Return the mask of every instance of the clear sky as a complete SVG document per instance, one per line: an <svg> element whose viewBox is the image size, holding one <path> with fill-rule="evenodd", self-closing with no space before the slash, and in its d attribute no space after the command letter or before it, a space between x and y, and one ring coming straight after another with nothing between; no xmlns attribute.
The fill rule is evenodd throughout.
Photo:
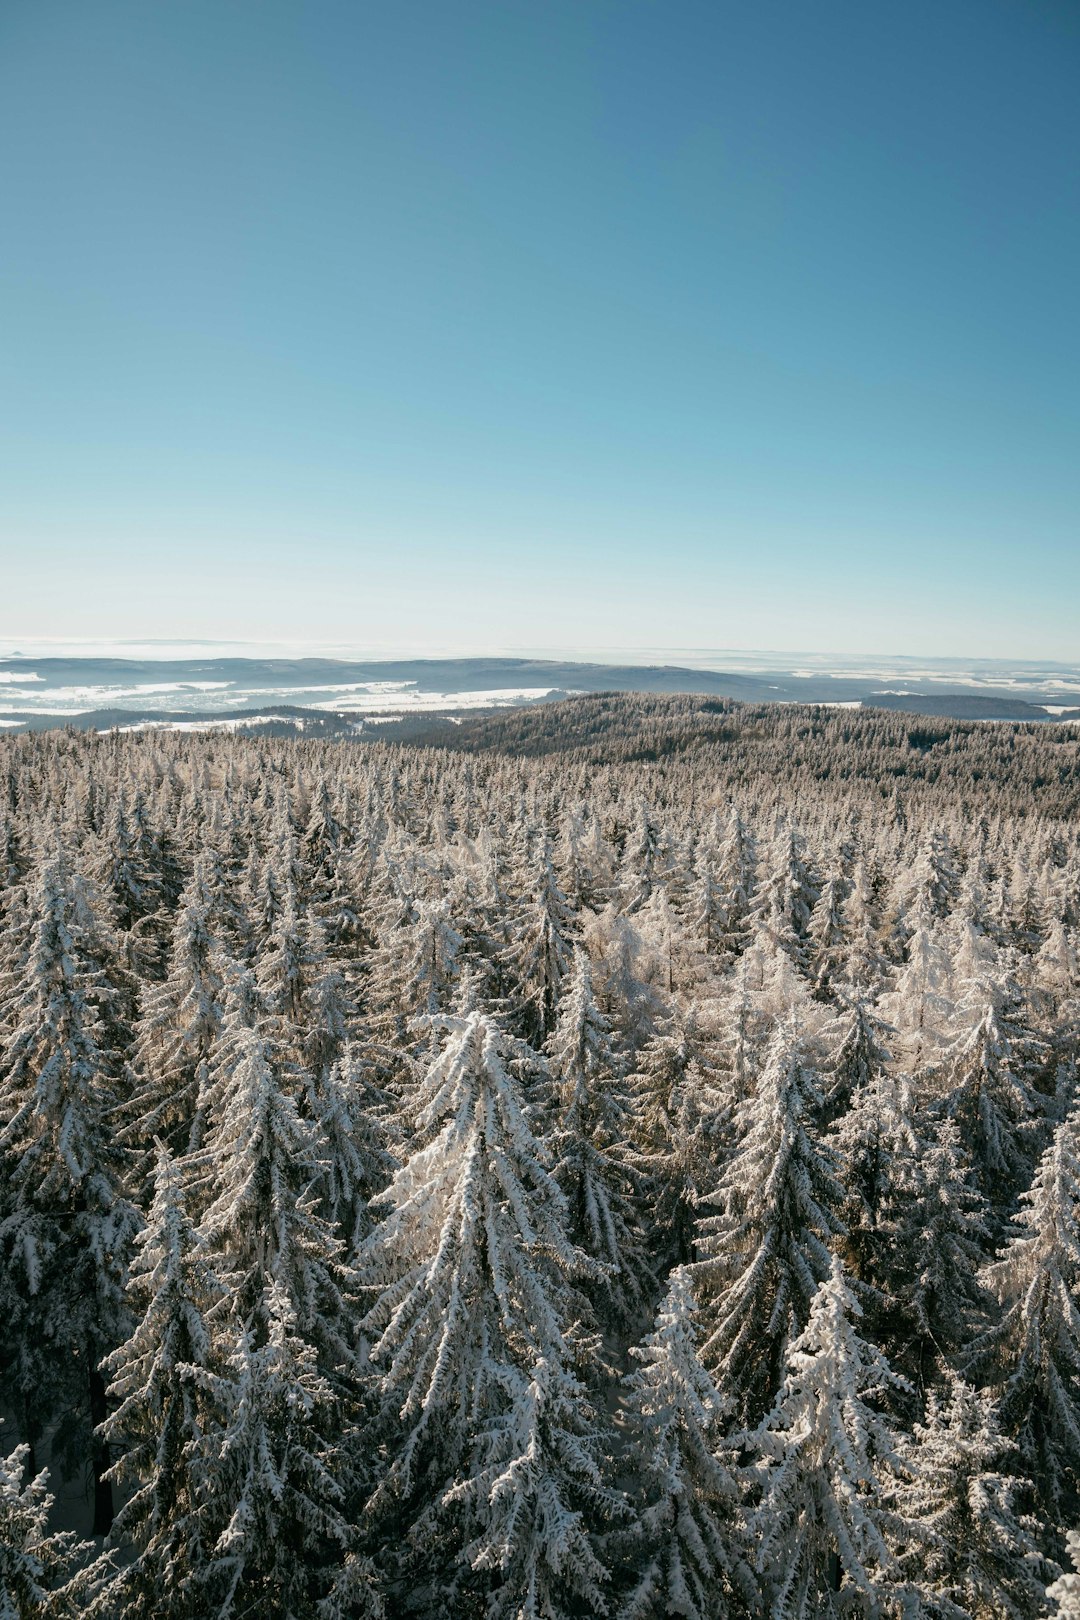
<svg viewBox="0 0 1080 1620"><path fill-rule="evenodd" d="M4 635L271 638L379 649L743 647L1080 658L1080 7L1075 0L432 0L5 0L0 12L0 623Z"/></svg>

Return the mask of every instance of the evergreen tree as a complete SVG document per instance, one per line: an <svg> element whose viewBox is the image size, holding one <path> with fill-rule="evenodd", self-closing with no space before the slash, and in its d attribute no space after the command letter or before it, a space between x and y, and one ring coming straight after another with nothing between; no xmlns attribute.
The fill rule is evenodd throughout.
<svg viewBox="0 0 1080 1620"><path fill-rule="evenodd" d="M490 1573L484 1613L491 1620L573 1620L582 1613L606 1614L605 1589L609 1575L598 1554L591 1527L624 1513L623 1499L604 1482L609 1459L604 1455L596 1417L580 1384L563 1364L541 1358L526 1379L511 1380L518 1386L507 1410L492 1418L480 1433L470 1473L447 1492L445 1505L464 1504L471 1529L479 1519L480 1528L464 1549L463 1560L474 1573Z"/></svg>
<svg viewBox="0 0 1080 1620"><path fill-rule="evenodd" d="M846 1283L840 1262L834 1258L830 1274L815 1294L806 1327L790 1343L776 1404L751 1439L761 1459L761 1501L752 1518L759 1544L757 1564L764 1583L769 1614L780 1620L824 1620L825 1616L878 1615L890 1601L897 1572L896 1553L918 1535L904 1513L892 1504L895 1487L908 1474L898 1435L872 1402L907 1388L880 1352L860 1338L854 1323L862 1313Z"/></svg>
<svg viewBox="0 0 1080 1620"><path fill-rule="evenodd" d="M189 1145L198 1099L209 1080L208 1064L222 1027L222 980L215 958L215 943L210 927L210 901L203 864L199 861L185 890L175 919L168 972L163 983L150 988L144 999L142 1015L136 1027L132 1087L124 1108L129 1120L125 1136L148 1152L155 1136L161 1136L179 1152Z"/></svg>
<svg viewBox="0 0 1080 1620"><path fill-rule="evenodd" d="M801 972L808 966L808 927L817 896L803 855L803 840L792 827L778 831L774 844L770 868L763 881L754 903L760 926L777 947L785 952Z"/></svg>
<svg viewBox="0 0 1080 1620"><path fill-rule="evenodd" d="M806 932L809 972L816 994L825 999L830 995L834 981L842 971L848 953L847 925L843 907L845 885L842 879L835 877L827 878L810 916Z"/></svg>
<svg viewBox="0 0 1080 1620"><path fill-rule="evenodd" d="M719 855L718 881L724 904L724 920L720 943L722 951L730 960L738 957L749 938L749 920L753 908L757 885L757 849L755 840L738 810L733 805Z"/></svg>
<svg viewBox="0 0 1080 1620"><path fill-rule="evenodd" d="M344 1243L347 1260L352 1263L373 1225L369 1206L388 1181L397 1164L387 1145L387 1131L382 1117L387 1102L373 1090L366 1066L347 1043L340 1058L327 1070L317 1070L310 1075L308 1103L318 1167L313 1184L323 1216Z"/></svg>
<svg viewBox="0 0 1080 1620"><path fill-rule="evenodd" d="M386 1410L389 1465L372 1507L388 1512L397 1497L430 1565L437 1534L450 1534L443 1506L458 1480L475 1478L493 1427L504 1436L517 1433L525 1396L541 1363L548 1371L539 1388L553 1393L560 1432L573 1430L576 1386L564 1378L573 1357L566 1331L583 1307L570 1290L570 1279L596 1271L565 1235L565 1202L528 1120L514 1068L515 1047L487 1014L477 1011L443 1021L449 1037L421 1085L420 1143L380 1199L389 1211L366 1244L361 1267L376 1297L363 1325L375 1337L370 1349ZM443 1560L460 1561L464 1542L451 1538ZM519 1558L511 1544L506 1559Z"/></svg>
<svg viewBox="0 0 1080 1620"><path fill-rule="evenodd" d="M834 1126L832 1138L838 1162L840 1178L848 1194L843 1213L847 1233L842 1244L846 1265L860 1288L865 1310L869 1292L879 1307L891 1284L896 1260L897 1225L902 1201L911 1195L915 1163L922 1147L915 1124L908 1079L882 1069L856 1091L849 1107Z"/></svg>
<svg viewBox="0 0 1080 1620"><path fill-rule="evenodd" d="M797 1031L785 1024L777 1029L756 1095L740 1108L736 1121L739 1144L708 1201L721 1211L702 1222L701 1260L694 1267L709 1329L702 1356L734 1398L741 1421L754 1421L766 1410L778 1384L786 1343L805 1323L819 1280L829 1273L828 1240L843 1229L838 1213L845 1194L835 1175L831 1151L812 1136L812 1119L822 1103L818 1078L806 1058Z"/></svg>
<svg viewBox="0 0 1080 1620"><path fill-rule="evenodd" d="M881 982L888 962L880 946L877 908L870 874L864 861L857 861L849 890L842 907L842 933L845 943L843 962L837 970L838 976L858 999Z"/></svg>
<svg viewBox="0 0 1080 1620"><path fill-rule="evenodd" d="M717 1454L723 1400L701 1362L696 1349L696 1306L688 1272L681 1266L673 1272L652 1333L630 1352L641 1365L624 1379L626 1420L639 1472L641 1508L629 1540L628 1553L633 1563L635 1584L619 1612L619 1620L655 1620L673 1614L703 1620L717 1612L720 1601L754 1610L757 1594L740 1537L740 1488Z"/></svg>
<svg viewBox="0 0 1080 1620"><path fill-rule="evenodd" d="M645 1179L637 1200L648 1207L647 1229L654 1269L664 1271L693 1259L700 1203L714 1189L730 1116L729 1076L718 1074L709 1057L715 1044L693 1019L675 1019L661 1026L640 1055L636 1072L628 1077L629 1105L627 1124L634 1146L632 1165Z"/></svg>
<svg viewBox="0 0 1080 1620"><path fill-rule="evenodd" d="M258 957L256 975L259 989L266 1007L277 1017L282 1041L297 1048L300 1043L305 1001L322 960L321 941L313 937L310 927L298 908L295 891L290 883L286 890L283 908Z"/></svg>
<svg viewBox="0 0 1080 1620"><path fill-rule="evenodd" d="M24 1445L0 1460L0 1617L4 1620L76 1620L88 1614L99 1613L103 1588L111 1570L105 1561L90 1562L92 1544L80 1543L72 1533L50 1531L48 1520L55 1501L47 1488L47 1474L43 1472L23 1483L30 1448Z"/></svg>
<svg viewBox="0 0 1080 1620"><path fill-rule="evenodd" d="M624 1315L637 1303L646 1275L642 1235L634 1201L637 1179L627 1146L629 1104L612 1051L610 1026L594 1000L588 957L578 949L570 985L551 1044L551 1061L560 1091L559 1120L555 1135L556 1175L567 1200L570 1236L585 1252L608 1269L612 1304L616 1315Z"/></svg>
<svg viewBox="0 0 1080 1620"><path fill-rule="evenodd" d="M348 1342L348 1310L343 1294L342 1243L319 1212L315 1185L322 1171L316 1134L300 1113L293 1081L272 1039L256 1030L241 1028L230 1070L221 1076L216 1105L202 1150L192 1157L195 1188L205 1205L199 1225L200 1236L227 1272L238 1320L246 1327L253 1323L271 1281L284 1288L301 1328L319 1347L326 1373L349 1368L354 1358Z"/></svg>
<svg viewBox="0 0 1080 1620"><path fill-rule="evenodd" d="M1019 1229L983 1276L1004 1309L1000 1321L974 1343L968 1364L994 1367L1002 1381L1001 1412L1008 1433L1019 1441L1023 1469L1034 1479L1047 1511L1057 1517L1076 1503L1080 1463L1080 1316L1076 1298L1080 1283L1080 1234L1077 1211L1080 1198L1080 1153L1077 1142L1077 1115L1073 1114L1059 1126L1040 1162L1032 1187L1023 1196L1016 1224Z"/></svg>
<svg viewBox="0 0 1080 1620"><path fill-rule="evenodd" d="M72 875L62 855L45 860L34 888L32 945L11 1010L11 1027L0 1064L0 1148L4 1171L0 1227L2 1311L17 1363L10 1390L21 1409L27 1439L33 1444L62 1397L71 1416L72 1446L89 1450L95 1478L95 1533L106 1533L113 1514L107 1452L91 1442L88 1429L105 1419L105 1387L98 1364L124 1330L123 1272L138 1214L120 1193L123 1166L113 1134L119 1063L101 1015L100 971L85 950Z"/></svg>
<svg viewBox="0 0 1080 1620"><path fill-rule="evenodd" d="M1031 1162L1024 1148L1034 1137L1046 1106L1040 1102L1033 1083L1038 1045L1009 1013L1007 987L982 983L978 988L976 1023L959 1043L950 1065L942 1110L957 1122L977 1166L986 1192L1013 1188L1030 1174Z"/></svg>
<svg viewBox="0 0 1080 1620"><path fill-rule="evenodd" d="M1038 1550L1035 1522L1019 1512L1014 1499L1030 1486L1010 1472L1014 1447L1001 1433L993 1399L953 1376L942 1395L930 1391L925 1422L915 1427L910 1477L902 1482L898 1496L904 1512L925 1532L908 1550L900 1565L933 1612L998 1620L1020 1620L1040 1612L1043 1590L1054 1569Z"/></svg>
<svg viewBox="0 0 1080 1620"><path fill-rule="evenodd" d="M532 896L516 920L515 936L504 954L512 1004L517 1014L523 1037L539 1046L554 1027L562 986L568 974L573 953L573 918L566 896L562 893L553 868L550 847L545 837L537 863Z"/></svg>
<svg viewBox="0 0 1080 1620"><path fill-rule="evenodd" d="M285 1287L270 1281L256 1314L264 1329L260 1333L234 1320L234 1334L223 1373L198 1370L193 1376L212 1414L193 1462L209 1559L201 1578L204 1612L228 1620L276 1614L292 1620L378 1620L384 1609L371 1566L359 1554L357 1534L342 1511L346 1488L340 1476L341 1413L329 1385L319 1374L313 1349L298 1332L295 1313Z"/></svg>
<svg viewBox="0 0 1080 1620"><path fill-rule="evenodd" d="M1054 1620L1076 1620L1080 1615L1080 1533L1072 1529L1067 1536L1069 1554L1074 1569L1061 1575L1046 1591L1046 1599L1054 1605Z"/></svg>
<svg viewBox="0 0 1080 1620"><path fill-rule="evenodd" d="M207 1312L219 1304L225 1292L200 1248L187 1210L180 1172L164 1147L159 1144L152 1205L144 1228L139 1234L127 1289L131 1308L140 1313L132 1336L105 1359L114 1408L101 1430L104 1439L123 1450L112 1470L113 1481L131 1487L113 1525L113 1540L132 1549L115 1582L114 1599L125 1620L197 1620L207 1599L203 1586L208 1559L197 1479L192 1476L206 1421L205 1403L192 1370L212 1371L215 1358Z"/></svg>
<svg viewBox="0 0 1080 1620"><path fill-rule="evenodd" d="M954 1011L952 966L947 951L927 922L920 922L908 941L906 965L901 968L894 988L886 993L880 1004L884 1015L899 1034L902 1051L911 1072L918 1074L940 1062L949 1040L949 1027Z"/></svg>
<svg viewBox="0 0 1080 1620"><path fill-rule="evenodd" d="M154 868L149 844L149 831L142 815L133 818L129 812L126 792L122 786L113 799L103 838L99 875L115 906L119 927L127 933L158 909L163 897L163 886Z"/></svg>
<svg viewBox="0 0 1080 1620"><path fill-rule="evenodd" d="M971 1183L970 1164L962 1149L958 1130L952 1121L925 1121L933 1135L920 1134L916 1158L900 1162L890 1197L894 1238L887 1257L891 1294L896 1301L894 1358L922 1386L939 1363L962 1352L985 1320L987 1300L979 1281L978 1268L989 1238L984 1219L985 1202Z"/></svg>
<svg viewBox="0 0 1080 1620"><path fill-rule="evenodd" d="M835 1043L827 1065L828 1087L826 1102L827 1113L834 1118L853 1106L859 1094L883 1074L891 1060L891 1054L885 1043L893 1032L871 1009L864 1000L858 999L850 1002L845 1001L832 1033Z"/></svg>

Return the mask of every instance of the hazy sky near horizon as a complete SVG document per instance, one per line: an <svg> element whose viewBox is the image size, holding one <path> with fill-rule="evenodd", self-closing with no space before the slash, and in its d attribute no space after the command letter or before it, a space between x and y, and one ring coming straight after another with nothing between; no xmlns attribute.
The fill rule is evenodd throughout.
<svg viewBox="0 0 1080 1620"><path fill-rule="evenodd" d="M809 651L1080 658L1080 17L1075 0L817 0L518 0L361 3L356 0L12 1L0 8L0 368L0 633L9 636L260 639L481 653L494 647L796 647Z"/></svg>

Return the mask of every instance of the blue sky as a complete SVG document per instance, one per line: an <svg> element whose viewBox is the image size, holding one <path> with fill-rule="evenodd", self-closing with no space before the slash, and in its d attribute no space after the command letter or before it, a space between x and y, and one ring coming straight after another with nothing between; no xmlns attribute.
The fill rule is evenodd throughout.
<svg viewBox="0 0 1080 1620"><path fill-rule="evenodd" d="M751 647L1080 658L1080 10L1073 0L754 0L537 0L533 3L184 0L184 4L11 0L0 9L0 563L0 631L9 636L211 637L344 644L361 651Z"/></svg>

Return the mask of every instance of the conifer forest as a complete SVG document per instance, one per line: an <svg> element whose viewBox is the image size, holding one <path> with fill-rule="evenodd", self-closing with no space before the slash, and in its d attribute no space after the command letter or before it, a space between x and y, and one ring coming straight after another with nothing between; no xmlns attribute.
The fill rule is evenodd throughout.
<svg viewBox="0 0 1080 1620"><path fill-rule="evenodd" d="M1067 724L972 724L875 711L598 695L370 742L254 737L223 731L43 732L0 739L0 1617L102 1616L110 1620L524 1620L751 1620L1009 1620L1080 1612L1080 947L1080 730ZM57 1511L60 1488L86 1505L77 1525Z"/></svg>

